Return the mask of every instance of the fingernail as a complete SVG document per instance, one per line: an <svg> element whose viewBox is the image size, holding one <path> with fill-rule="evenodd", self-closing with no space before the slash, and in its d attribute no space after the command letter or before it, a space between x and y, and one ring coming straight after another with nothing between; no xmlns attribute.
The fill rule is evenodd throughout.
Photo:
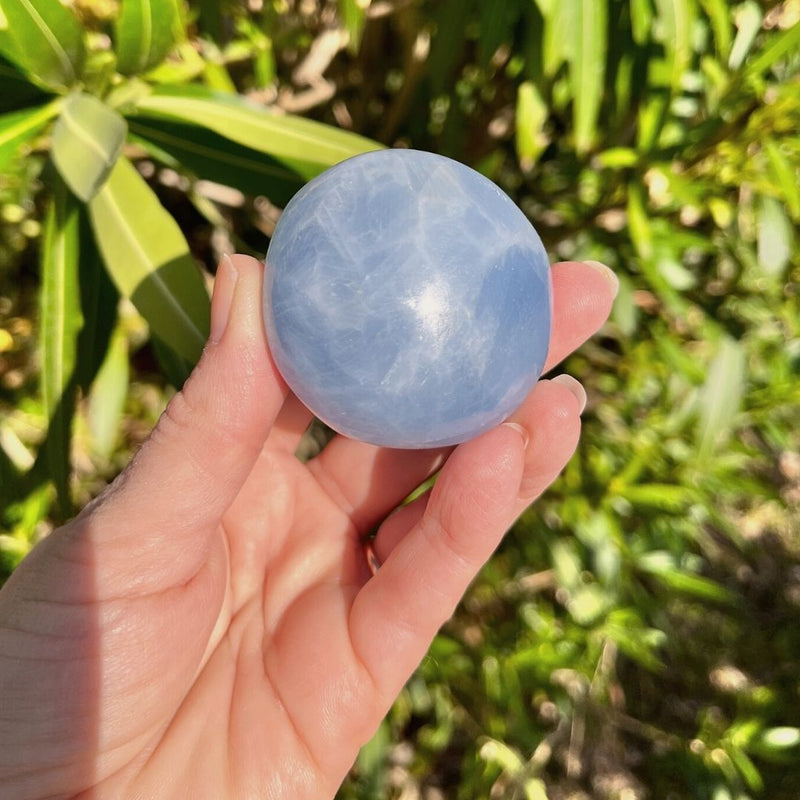
<svg viewBox="0 0 800 800"><path fill-rule="evenodd" d="M521 437L523 441L523 447L526 449L530 439L528 432L522 425L514 422L504 422L503 425L512 429L518 433Z"/></svg>
<svg viewBox="0 0 800 800"><path fill-rule="evenodd" d="M562 374L552 378L551 380L564 386L571 392L578 402L579 408L579 415L585 409L587 401L587 394L580 382L571 376L566 374Z"/></svg>
<svg viewBox="0 0 800 800"><path fill-rule="evenodd" d="M606 265L598 261L589 260L584 262L587 265L591 267L601 274L608 281L612 288L614 298L617 294L619 289L619 280L616 274Z"/></svg>
<svg viewBox="0 0 800 800"><path fill-rule="evenodd" d="M238 276L238 273L229 255L224 255L217 270L212 301L210 331L210 342L215 343L219 342L223 335L227 325Z"/></svg>

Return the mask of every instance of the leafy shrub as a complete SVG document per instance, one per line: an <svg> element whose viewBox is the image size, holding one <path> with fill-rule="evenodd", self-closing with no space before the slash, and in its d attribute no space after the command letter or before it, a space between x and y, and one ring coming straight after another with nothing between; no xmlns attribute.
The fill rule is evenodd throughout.
<svg viewBox="0 0 800 800"><path fill-rule="evenodd" d="M2 402L17 406L0 424L0 494L7 507L0 550L11 565L27 550L40 524L57 516L44 475L56 475L61 497L98 491L96 443L87 468L73 458L71 484L65 457L70 414L54 414L70 379L84 390L73 430L80 446L86 427L116 431L118 415L99 412L115 404L91 399L119 396L129 437L148 428L163 403L163 384L153 377L152 354L178 383L202 340L173 322L159 329L142 297L115 275L94 211L118 184L121 204L136 190L166 223L155 193L181 223L180 274L171 293L203 334L207 302L189 254L211 266L216 238L263 251L272 205L245 199L237 205L209 198L198 179L206 178L279 205L315 170L370 143L330 127L333 123L385 144L433 149L471 164L499 183L530 215L554 258L597 258L615 267L623 282L611 324L565 364L590 390L581 448L561 479L510 533L356 765L340 797L698 798L796 798L798 788L800 616L800 320L796 226L800 218L800 3L750 0L446 0L226 3L193 2L151 61L136 56L135 9L161 5L127 0L122 3L77 2L85 25L67 61L84 76L78 84L59 73L64 61L32 68L2 36L0 160L3 210L0 242L21 288L6 291L14 319L0 318L0 352L6 363ZM97 140L108 154L124 129L126 162L70 175L70 118L106 120ZM213 124L231 104L256 125L276 125L273 136L245 136L246 125ZM319 137L319 155L310 166L290 149L302 129ZM305 120L250 110L243 95L304 111ZM69 314L48 312L66 279L82 289ZM114 308L120 290L135 301L151 332L123 301L117 323L90 310ZM54 256L59 241L83 253L78 277ZM23 366L34 347L38 331L44 404L36 398L36 370ZM51 367L59 328L73 349ZM117 442L105 470L113 472L127 455ZM31 154L26 160L2 158L20 145ZM140 275L163 274L152 255ZM30 297L37 291L42 312L37 327ZM38 245L42 268L27 266ZM117 224L142 218L131 210Z"/></svg>

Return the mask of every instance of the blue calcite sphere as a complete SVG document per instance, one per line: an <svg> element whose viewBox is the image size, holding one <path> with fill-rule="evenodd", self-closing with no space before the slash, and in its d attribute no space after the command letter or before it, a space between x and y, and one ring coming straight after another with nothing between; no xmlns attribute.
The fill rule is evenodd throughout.
<svg viewBox="0 0 800 800"><path fill-rule="evenodd" d="M268 248L263 300L267 337L276 364L291 389L318 417L338 432L370 443L397 448L426 448L463 442L498 424L520 404L540 376L548 349L552 301L549 263L541 240L523 213L492 182L458 162L429 153L407 150L383 150L354 157L329 169L296 194L283 212Z"/></svg>

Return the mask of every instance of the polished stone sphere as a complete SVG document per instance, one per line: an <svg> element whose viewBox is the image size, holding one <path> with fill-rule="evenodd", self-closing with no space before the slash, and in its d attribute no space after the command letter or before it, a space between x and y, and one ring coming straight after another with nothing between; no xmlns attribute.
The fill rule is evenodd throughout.
<svg viewBox="0 0 800 800"><path fill-rule="evenodd" d="M281 216L268 248L264 288L264 317L269 345L277 366L290 388L321 420L340 433L369 443L398 448L426 448L463 442L498 424L520 404L540 376L548 349L552 310L550 270L546 252L534 228L513 202L489 180L458 162L430 153L398 149L367 153L340 163L310 182L292 198Z"/></svg>

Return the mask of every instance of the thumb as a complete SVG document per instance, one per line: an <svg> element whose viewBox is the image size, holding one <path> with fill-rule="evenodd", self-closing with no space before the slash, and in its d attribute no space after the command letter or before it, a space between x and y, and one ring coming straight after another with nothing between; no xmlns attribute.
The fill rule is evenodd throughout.
<svg viewBox="0 0 800 800"><path fill-rule="evenodd" d="M174 580L185 569L193 571L204 558L211 535L252 469L287 392L268 351L262 322L261 297L263 270L261 263L247 256L224 257L218 271L212 303L212 332L201 359L182 389L172 399L152 433L129 466L104 495L84 512L92 517L92 527L106 542L115 541L124 548L134 575L137 552L150 564L156 550L159 562L171 565Z"/></svg>

